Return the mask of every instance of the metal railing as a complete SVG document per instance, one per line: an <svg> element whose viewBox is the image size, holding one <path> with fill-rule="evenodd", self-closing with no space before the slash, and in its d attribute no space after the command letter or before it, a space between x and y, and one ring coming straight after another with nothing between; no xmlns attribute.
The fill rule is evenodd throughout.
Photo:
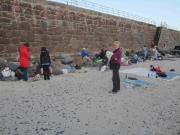
<svg viewBox="0 0 180 135"><path fill-rule="evenodd" d="M175 26L167 25L166 22L160 22L159 24L154 21L154 20L143 17L141 17L141 16L126 12L126 11L119 10L109 7L96 3L85 0L47 0L50 1L62 3L64 4L73 6L83 8L92 10L103 13L116 16L122 17L124 18L133 20L142 22L158 26L161 26L166 27L166 28L175 30L180 31L180 28L179 28Z"/></svg>
<svg viewBox="0 0 180 135"><path fill-rule="evenodd" d="M150 24L155 25L156 25L156 22L153 20L143 17L133 14L129 13L128 12L119 10L109 7L99 4L92 2L90 2L86 0L47 0L50 1L57 2L69 5L78 7L83 8L89 9L92 10L103 13L112 15L121 17L134 20Z"/></svg>
<svg viewBox="0 0 180 135"><path fill-rule="evenodd" d="M180 28L175 26L167 25L167 28L170 29L180 31Z"/></svg>

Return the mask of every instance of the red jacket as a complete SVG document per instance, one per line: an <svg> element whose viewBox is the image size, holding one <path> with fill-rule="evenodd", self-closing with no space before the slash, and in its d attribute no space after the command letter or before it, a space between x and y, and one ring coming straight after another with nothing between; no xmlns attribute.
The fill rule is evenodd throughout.
<svg viewBox="0 0 180 135"><path fill-rule="evenodd" d="M24 45L23 44L20 48L20 66L24 68L28 68L29 67L30 59L30 52L29 47L27 47Z"/></svg>
<svg viewBox="0 0 180 135"><path fill-rule="evenodd" d="M121 54L122 56L122 50L119 48L114 51L112 56L111 57L110 63L111 62L113 64L115 64L120 65L121 61L121 56L122 58Z"/></svg>

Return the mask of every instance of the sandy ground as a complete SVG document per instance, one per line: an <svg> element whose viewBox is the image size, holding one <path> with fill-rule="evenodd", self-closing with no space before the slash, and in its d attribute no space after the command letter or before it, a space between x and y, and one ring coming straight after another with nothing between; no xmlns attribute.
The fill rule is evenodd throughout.
<svg viewBox="0 0 180 135"><path fill-rule="evenodd" d="M0 135L81 135L157 135L180 135L180 78L173 81L169 81L161 79L146 78L138 77L158 85L156 88L139 88L131 89L121 85L121 91L116 94L107 93L112 89L111 75L112 76L111 71L104 72L100 72L95 69L88 69L88 73L81 73L69 74L58 76L54 76L50 81L22 82L24 81L12 82L0 82ZM149 67L150 64L159 64L164 66L168 70L173 68L180 73L180 59L176 59L176 61L172 60L166 60L154 62L148 62L126 67L122 67L121 69L126 69L136 67ZM125 76L121 74L121 78Z"/></svg>

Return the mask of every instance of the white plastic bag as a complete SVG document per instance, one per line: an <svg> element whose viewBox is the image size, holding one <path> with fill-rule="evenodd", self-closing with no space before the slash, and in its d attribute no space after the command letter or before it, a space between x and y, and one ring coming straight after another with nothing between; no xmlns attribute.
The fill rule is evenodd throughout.
<svg viewBox="0 0 180 135"><path fill-rule="evenodd" d="M100 71L105 71L107 67L108 66L102 66Z"/></svg>
<svg viewBox="0 0 180 135"><path fill-rule="evenodd" d="M41 74L43 74L43 68L41 68Z"/></svg>
<svg viewBox="0 0 180 135"><path fill-rule="evenodd" d="M68 69L62 69L63 74L67 74L68 73Z"/></svg>
<svg viewBox="0 0 180 135"><path fill-rule="evenodd" d="M3 77L10 77L11 76L11 72L12 72L9 67L5 67L5 68L6 69L2 70L1 74L2 72Z"/></svg>
<svg viewBox="0 0 180 135"><path fill-rule="evenodd" d="M108 63L110 61L111 57L113 54L112 52L108 51L106 52L106 56L108 59Z"/></svg>

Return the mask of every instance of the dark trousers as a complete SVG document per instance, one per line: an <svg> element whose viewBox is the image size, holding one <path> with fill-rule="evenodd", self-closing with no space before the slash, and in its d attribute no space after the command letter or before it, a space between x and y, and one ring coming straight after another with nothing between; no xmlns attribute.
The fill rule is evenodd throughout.
<svg viewBox="0 0 180 135"><path fill-rule="evenodd" d="M28 81L28 68L26 68L20 67L20 69L23 74L23 79L24 81Z"/></svg>
<svg viewBox="0 0 180 135"><path fill-rule="evenodd" d="M113 90L111 91L116 92L119 90L120 90L120 82L119 69L121 67L117 67L112 69L113 71L113 75L112 79L113 83Z"/></svg>
<svg viewBox="0 0 180 135"><path fill-rule="evenodd" d="M42 66L43 70L44 80L50 80L50 76L49 65L44 65Z"/></svg>

